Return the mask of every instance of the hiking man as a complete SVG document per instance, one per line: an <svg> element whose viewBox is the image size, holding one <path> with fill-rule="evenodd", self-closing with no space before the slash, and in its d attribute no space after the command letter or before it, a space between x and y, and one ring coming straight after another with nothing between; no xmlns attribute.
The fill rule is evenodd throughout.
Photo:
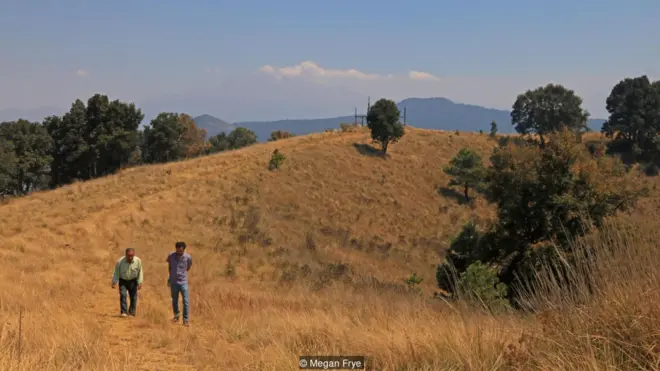
<svg viewBox="0 0 660 371"><path fill-rule="evenodd" d="M172 307L174 316L172 321L176 324L179 320L180 312L178 302L179 293L181 293L183 304L183 325L188 327L189 319L189 302L188 279L188 272L192 265L192 257L188 254L184 252L187 246L185 242L180 241L175 243L175 247L176 251L170 254L165 261L168 263L168 286L170 287L172 300Z"/></svg>
<svg viewBox="0 0 660 371"><path fill-rule="evenodd" d="M135 256L135 251L132 247L125 250L125 256L121 258L116 262L112 281L113 290L119 282L120 304L121 317L127 317L127 315L135 316L138 297L138 290L141 290L143 279L143 272L141 260ZM127 309L126 297L128 292L130 299L130 307Z"/></svg>

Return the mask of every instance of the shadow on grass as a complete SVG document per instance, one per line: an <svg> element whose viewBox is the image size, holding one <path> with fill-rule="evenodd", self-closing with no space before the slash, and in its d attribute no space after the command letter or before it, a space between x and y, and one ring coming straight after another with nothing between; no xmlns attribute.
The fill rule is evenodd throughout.
<svg viewBox="0 0 660 371"><path fill-rule="evenodd" d="M471 196L470 201L466 201L464 194L455 190L455 189L447 187L442 186L438 186L438 193L442 196L446 198L451 198L458 202L460 205L473 203L472 202L473 198Z"/></svg>
<svg viewBox="0 0 660 371"><path fill-rule="evenodd" d="M380 150L369 144L358 143L354 143L353 145L359 153L366 156L383 158L384 160L387 156Z"/></svg>

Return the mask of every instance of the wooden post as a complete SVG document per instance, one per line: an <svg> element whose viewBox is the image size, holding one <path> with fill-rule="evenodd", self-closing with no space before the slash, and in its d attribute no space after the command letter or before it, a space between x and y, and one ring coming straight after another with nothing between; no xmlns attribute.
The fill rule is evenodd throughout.
<svg viewBox="0 0 660 371"><path fill-rule="evenodd" d="M18 340L18 359L19 367L20 367L22 359L22 325L23 309L21 306L19 313L19 319Z"/></svg>

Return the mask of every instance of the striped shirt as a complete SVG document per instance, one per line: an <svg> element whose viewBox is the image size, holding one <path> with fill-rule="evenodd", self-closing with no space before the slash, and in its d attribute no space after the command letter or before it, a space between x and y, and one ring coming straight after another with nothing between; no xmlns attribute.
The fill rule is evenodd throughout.
<svg viewBox="0 0 660 371"><path fill-rule="evenodd" d="M137 279L137 284L142 284L143 278L143 272L141 260L137 257L133 257L131 264L127 261L125 256L116 261L113 277L113 284L116 284L120 279L125 280L132 280Z"/></svg>

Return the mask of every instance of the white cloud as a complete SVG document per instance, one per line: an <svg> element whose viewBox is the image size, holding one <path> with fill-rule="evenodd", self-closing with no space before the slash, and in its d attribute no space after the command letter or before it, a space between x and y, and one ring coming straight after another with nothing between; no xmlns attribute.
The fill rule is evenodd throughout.
<svg viewBox="0 0 660 371"><path fill-rule="evenodd" d="M76 71L76 75L79 77L87 77L89 76L89 72L87 70L83 69L79 69Z"/></svg>
<svg viewBox="0 0 660 371"><path fill-rule="evenodd" d="M415 70L411 71L410 71L408 75L410 79L415 80L438 81L440 81L440 78L430 73L426 72L414 71Z"/></svg>
<svg viewBox="0 0 660 371"><path fill-rule="evenodd" d="M354 69L330 69L324 68L312 61L304 61L296 65L276 68L270 65L265 65L260 68L259 71L279 77L297 77L320 78L351 78L361 80L371 80L388 79L394 77L391 75L383 75L367 73Z"/></svg>
<svg viewBox="0 0 660 371"><path fill-rule="evenodd" d="M403 82L404 81L424 81L441 82L440 78L428 72L410 70L407 75L379 74L366 72L355 69L335 69L323 67L312 61L304 61L300 63L292 66L277 67L270 65L264 65L259 70L260 72L272 75L279 78L286 77L299 77L319 81L330 82L330 80L341 80L358 82L379 81Z"/></svg>

